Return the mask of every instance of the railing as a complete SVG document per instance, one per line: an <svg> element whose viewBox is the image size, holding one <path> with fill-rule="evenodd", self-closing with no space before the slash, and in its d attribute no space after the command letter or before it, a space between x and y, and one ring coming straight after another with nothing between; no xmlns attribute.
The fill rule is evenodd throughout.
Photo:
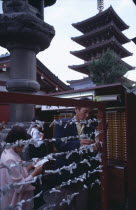
<svg viewBox="0 0 136 210"><path fill-rule="evenodd" d="M80 107L85 107L96 108L98 111L98 120L100 120L100 122L98 125L98 129L103 132L101 132L99 138L102 143L103 143L102 152L102 166L103 166L101 178L102 202L102 209L104 210L108 210L107 197L107 160L106 133L106 126L105 109L104 104L100 102L86 101L82 100L68 99L59 98L48 96L32 94L27 94L11 92L2 92L1 90L0 95L0 104L25 104L44 105L53 106Z"/></svg>

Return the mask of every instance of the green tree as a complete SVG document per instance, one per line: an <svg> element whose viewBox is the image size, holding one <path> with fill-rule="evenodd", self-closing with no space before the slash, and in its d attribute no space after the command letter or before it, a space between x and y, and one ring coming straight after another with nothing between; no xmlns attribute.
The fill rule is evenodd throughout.
<svg viewBox="0 0 136 210"><path fill-rule="evenodd" d="M104 52L100 58L95 60L89 65L88 70L89 76L96 85L101 85L110 84L114 83L121 82L123 76L128 70L124 64L122 63L121 62L117 54L112 50L108 49L105 53Z"/></svg>

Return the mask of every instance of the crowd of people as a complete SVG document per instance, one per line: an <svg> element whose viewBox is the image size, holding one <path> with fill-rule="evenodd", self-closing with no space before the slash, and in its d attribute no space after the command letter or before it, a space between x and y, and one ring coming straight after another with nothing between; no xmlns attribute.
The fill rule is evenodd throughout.
<svg viewBox="0 0 136 210"><path fill-rule="evenodd" d="M18 203L24 200L30 199L34 196L35 192L40 192L34 188L39 188L40 182L33 184L28 181L33 180L38 175L43 173L43 165L35 166L29 162L28 166L19 165L19 167L10 167L14 164L21 163L22 161L20 154L25 151L25 156L27 156L27 160L31 160L33 158L41 158L47 155L46 145L44 141L44 134L40 130L43 126L43 124L35 120L27 131L24 127L15 125L10 131L5 139L6 143L10 143L12 146L3 150L0 160L0 181L1 195L0 204L1 210L3 210L9 207L13 206L13 209L17 209ZM95 158L92 162L92 157L101 151L101 145L99 141L98 136L95 136L95 128L93 124L87 121L90 117L91 109L87 107L76 107L74 117L61 119L61 123L55 125L53 138L57 140L53 143L58 153L63 153L63 155L58 155L56 159L54 169L63 168L64 166L68 166L73 163L74 163L78 166L73 170L73 174L66 170L62 170L62 173L54 176L56 186L60 186L60 184L76 178L80 176L84 173L88 173L91 164L91 171L99 166L99 161L95 160ZM62 199L64 195L68 195L74 193L75 191L78 192L78 196L69 204L71 205L66 205L64 209L71 210L100 210L100 204L98 208L98 194L94 193L99 189L90 188L90 183L94 182L96 178L99 179L99 173L95 173L95 178L92 174L84 183L80 184L74 184L70 186L63 187L58 195L59 196L46 197L42 201L40 205L43 205L42 210L50 204L50 198L55 204L59 204L55 206L50 209L54 210L63 210L64 206L58 206ZM80 150L80 148L88 145L92 145L92 150L85 150L82 154L76 153L71 154L69 158L66 158L66 153L70 151ZM22 208L23 209L38 209L40 206L35 203L33 199L29 202L24 202ZM23 183L16 188L11 189L6 193L2 193L2 189L6 186L10 185L16 183ZM32 145L31 143L26 149L24 144L13 144L20 140L27 140L32 138L34 140ZM83 160L89 161L88 164L82 164ZM66 137L68 137L68 141L63 141L61 140ZM45 162L44 169L48 168ZM2 167L2 165L6 165L8 167ZM83 189L83 185L88 187ZM89 200L91 196L93 199ZM49 179L51 183L51 179Z"/></svg>

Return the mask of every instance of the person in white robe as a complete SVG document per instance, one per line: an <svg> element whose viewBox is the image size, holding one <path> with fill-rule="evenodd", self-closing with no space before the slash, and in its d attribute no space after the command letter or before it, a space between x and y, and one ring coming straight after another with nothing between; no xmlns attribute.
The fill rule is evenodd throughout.
<svg viewBox="0 0 136 210"><path fill-rule="evenodd" d="M23 200L25 201L32 198L33 196L33 192L35 188L32 184L26 182L33 181L34 177L42 173L42 167L41 165L36 168L30 173L31 169L35 167L31 165L29 165L26 167L19 164L19 167L10 167L14 164L21 163L22 161L20 156L19 155L23 150L24 149L24 145L16 145L14 146L4 150L1 155L0 162L0 187L1 191L0 200L0 209L2 210L6 209L10 206L14 207L13 208L13 209L17 209L18 204ZM26 140L30 138L30 135L27 134L27 132L24 127L18 126L14 126L10 132L8 134L6 140L7 143L14 143L18 140L22 139ZM29 202L24 202L24 204L22 204L22 209L32 210L33 208L33 199ZM21 184L16 187L12 185L16 184L19 184L20 182ZM5 165L6 167L3 166Z"/></svg>

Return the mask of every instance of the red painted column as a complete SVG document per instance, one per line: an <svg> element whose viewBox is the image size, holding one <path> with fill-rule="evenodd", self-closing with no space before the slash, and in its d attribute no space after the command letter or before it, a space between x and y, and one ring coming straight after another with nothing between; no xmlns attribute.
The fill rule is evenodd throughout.
<svg viewBox="0 0 136 210"><path fill-rule="evenodd" d="M9 122L9 105L0 105L0 123L4 121L5 123Z"/></svg>
<svg viewBox="0 0 136 210"><path fill-rule="evenodd" d="M101 188L102 192L101 190L102 202L102 210L109 210L108 207L108 201L107 184L107 147L106 130L106 119L105 108L106 107L102 106L98 109L98 120L102 121L98 124L98 127L99 131L102 131L99 136L100 141L101 141L103 146L102 147L102 167L103 165L102 171L103 169L101 176Z"/></svg>

